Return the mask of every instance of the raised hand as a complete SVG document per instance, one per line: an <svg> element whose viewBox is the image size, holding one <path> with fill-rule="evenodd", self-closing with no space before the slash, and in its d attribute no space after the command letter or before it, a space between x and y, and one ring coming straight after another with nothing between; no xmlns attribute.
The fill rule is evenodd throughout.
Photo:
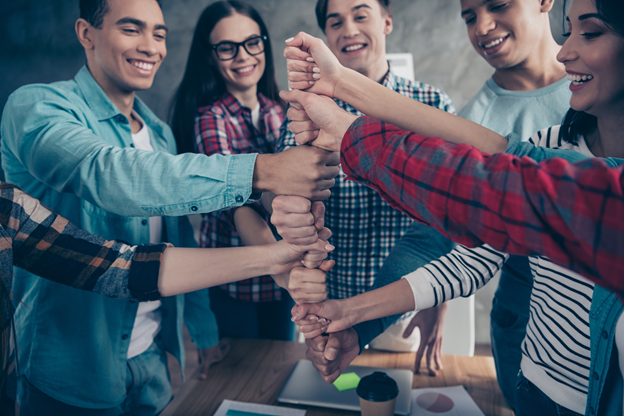
<svg viewBox="0 0 624 416"><path fill-rule="evenodd" d="M331 260L329 261L323 261L319 268L314 268L296 267L291 270L287 289L294 301L298 304L311 304L325 301L327 298L326 273L334 266L335 262Z"/></svg>
<svg viewBox="0 0 624 416"><path fill-rule="evenodd" d="M334 382L339 376L348 366L358 354L360 350L358 335L359 334L352 328L325 336L320 336L306 340L307 349L306 356L317 370L325 382L330 383Z"/></svg>
<svg viewBox="0 0 624 416"><path fill-rule="evenodd" d="M311 36L301 31L297 36L286 41L287 47L285 48L284 55L288 60L287 68L290 88L301 90L307 90L314 93L334 97L336 85L341 76L341 72L345 70L338 60L321 39Z"/></svg>
<svg viewBox="0 0 624 416"><path fill-rule="evenodd" d="M327 97L297 90L280 92L281 98L293 105L288 111L288 116L291 121L290 127L298 144L310 144L330 151L339 152L342 139L349 128L358 117L339 108L335 102Z"/></svg>
<svg viewBox="0 0 624 416"><path fill-rule="evenodd" d="M322 202L317 201L313 202L303 197L281 195L274 198L272 204L272 211L271 222L275 227L280 236L290 244L303 245L315 243L319 238L318 232L323 229L325 208Z"/></svg>
<svg viewBox="0 0 624 416"><path fill-rule="evenodd" d="M443 368L441 360L442 353L443 331L446 313L448 307L448 303L443 303L435 307L419 311L412 319L404 332L403 337L406 338L410 336L415 328L418 327L420 331L420 345L416 353L415 366L415 373L419 373L421 363L425 350L427 351L426 362L427 368L430 376L437 376L437 371Z"/></svg>

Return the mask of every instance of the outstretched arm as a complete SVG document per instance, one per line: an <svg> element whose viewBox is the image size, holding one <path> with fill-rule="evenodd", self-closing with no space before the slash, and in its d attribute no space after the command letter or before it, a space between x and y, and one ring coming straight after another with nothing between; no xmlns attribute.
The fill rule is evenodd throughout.
<svg viewBox="0 0 624 416"><path fill-rule="evenodd" d="M505 151L508 141L502 136L482 126L404 96L379 84L357 72L342 66L327 47L321 40L302 32L287 43L284 55L288 60L290 88L304 90L340 99L352 105L363 113L401 128L407 131L412 131L422 135L440 137L455 143L472 145L487 153L497 153Z"/></svg>

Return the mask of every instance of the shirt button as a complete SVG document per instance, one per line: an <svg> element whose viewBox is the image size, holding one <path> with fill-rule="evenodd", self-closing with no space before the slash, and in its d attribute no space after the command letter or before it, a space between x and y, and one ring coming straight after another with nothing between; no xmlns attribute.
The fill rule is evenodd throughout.
<svg viewBox="0 0 624 416"><path fill-rule="evenodd" d="M141 223L143 224L141 225L146 225L148 224L148 220L147 219L143 219Z"/></svg>
<svg viewBox="0 0 624 416"><path fill-rule="evenodd" d="M609 338L608 337L608 335L607 331L603 331L602 333L602 337L605 339Z"/></svg>
<svg viewBox="0 0 624 416"><path fill-rule="evenodd" d="M128 334L124 334L123 336L122 334L122 340L124 340L128 339L129 335L128 337Z"/></svg>
<svg viewBox="0 0 624 416"><path fill-rule="evenodd" d="M191 211L195 212L198 211L198 207L196 206L192 206L191 209Z"/></svg>
<svg viewBox="0 0 624 416"><path fill-rule="evenodd" d="M237 203L242 203L243 201L243 197L241 195L237 195L235 199Z"/></svg>
<svg viewBox="0 0 624 416"><path fill-rule="evenodd" d="M596 372L593 373L593 377L595 380L599 380L599 374Z"/></svg>

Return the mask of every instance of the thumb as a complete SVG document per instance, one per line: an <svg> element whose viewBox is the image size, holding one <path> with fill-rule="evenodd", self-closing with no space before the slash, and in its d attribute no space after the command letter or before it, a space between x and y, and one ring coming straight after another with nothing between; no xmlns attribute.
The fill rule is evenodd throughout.
<svg viewBox="0 0 624 416"><path fill-rule="evenodd" d="M318 315L322 308L319 304L298 304L291 309L292 319L293 322L299 321L303 319L308 315L312 314L313 315Z"/></svg>
<svg viewBox="0 0 624 416"><path fill-rule="evenodd" d="M418 324L417 316L414 316L406 328L403 334L403 338L408 338L412 333L416 326L417 328Z"/></svg>
<svg viewBox="0 0 624 416"><path fill-rule="evenodd" d="M317 231L321 231L324 227L324 223L325 207L322 201L314 201L312 204L311 211L313 215L315 222L315 226L317 229Z"/></svg>
<svg viewBox="0 0 624 416"><path fill-rule="evenodd" d="M305 106L305 103L302 102L306 97L309 93L306 93L300 90L294 89L293 90L287 91L283 90L279 92L280 97L285 101L291 103L299 104Z"/></svg>
<svg viewBox="0 0 624 416"><path fill-rule="evenodd" d="M325 272L329 272L334 266L335 265L335 261L333 260L329 260L327 261L323 261L323 262L319 268L321 270Z"/></svg>
<svg viewBox="0 0 624 416"><path fill-rule="evenodd" d="M340 334L330 334L327 344L325 348L324 356L327 360L332 361L336 360L337 357L341 348L341 338Z"/></svg>

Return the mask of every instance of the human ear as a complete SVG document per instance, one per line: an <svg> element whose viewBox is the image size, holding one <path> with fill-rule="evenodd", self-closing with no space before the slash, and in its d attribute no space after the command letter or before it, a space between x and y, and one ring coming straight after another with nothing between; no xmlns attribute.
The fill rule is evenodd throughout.
<svg viewBox="0 0 624 416"><path fill-rule="evenodd" d="M94 29L85 19L79 18L75 24L75 30L79 41L86 50L93 49L94 45L92 37L92 33Z"/></svg>
<svg viewBox="0 0 624 416"><path fill-rule="evenodd" d="M386 36L390 34L393 30L393 22L392 15L388 14L384 17L384 33Z"/></svg>
<svg viewBox="0 0 624 416"><path fill-rule="evenodd" d="M540 12L543 13L547 13L551 11L554 5L554 0L540 0Z"/></svg>

